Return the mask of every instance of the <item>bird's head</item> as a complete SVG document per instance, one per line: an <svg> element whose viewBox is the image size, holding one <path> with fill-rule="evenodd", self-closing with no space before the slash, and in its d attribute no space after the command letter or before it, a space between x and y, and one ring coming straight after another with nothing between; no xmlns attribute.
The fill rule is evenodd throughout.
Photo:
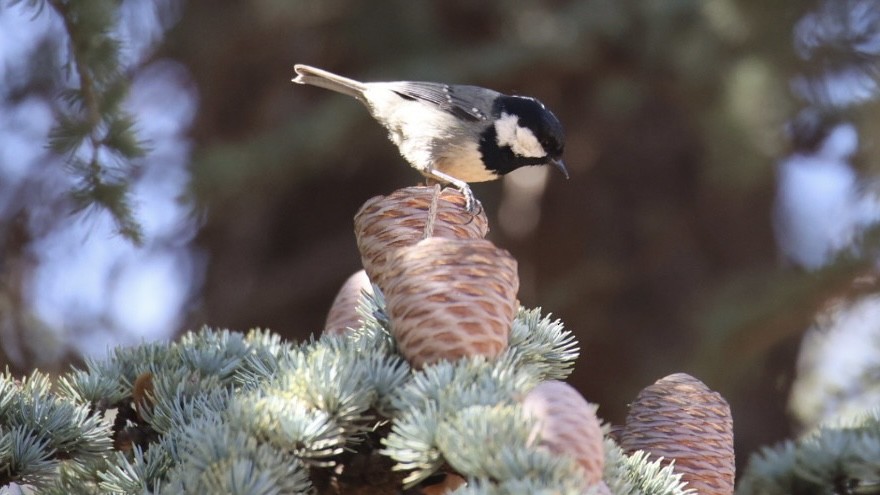
<svg viewBox="0 0 880 495"><path fill-rule="evenodd" d="M502 95L497 98L493 105L494 123L484 131L481 137L480 150L487 167L499 175L503 175L523 166L536 165L552 165L557 168L568 178L568 173L561 159L564 149L564 132L558 118L538 100L528 97Z"/></svg>

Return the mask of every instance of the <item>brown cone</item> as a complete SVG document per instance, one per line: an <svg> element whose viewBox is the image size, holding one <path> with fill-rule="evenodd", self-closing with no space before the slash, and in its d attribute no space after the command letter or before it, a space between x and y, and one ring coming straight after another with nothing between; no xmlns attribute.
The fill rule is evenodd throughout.
<svg viewBox="0 0 880 495"><path fill-rule="evenodd" d="M516 295L519 284L516 262L507 251L497 248L487 240L462 240L433 237L396 251L390 259L385 273L386 287L384 291L393 334L404 357L416 368L444 359L451 360L473 355L497 356L506 348L510 329L516 312Z"/></svg>
<svg viewBox="0 0 880 495"><path fill-rule="evenodd" d="M455 239L482 239L488 231L488 221L481 208L477 214L468 213L465 208L465 199L461 192L453 188L442 189L436 199L434 221L429 223L431 206L437 193L435 187L417 186L400 189L387 196L377 196L367 201L354 217L355 231L363 265L370 279L385 291L385 268L391 255L396 249L414 244L425 237L439 237Z"/></svg>
<svg viewBox="0 0 880 495"><path fill-rule="evenodd" d="M642 449L655 457L663 457L665 462L675 461L675 471L682 474L682 480L688 483L687 488L695 489L701 495L728 495L734 492L735 461L733 447L733 425L729 406L720 394L711 390L702 382L687 374L677 373L666 377L643 389L631 406L621 440L621 446L628 454Z"/></svg>
<svg viewBox="0 0 880 495"><path fill-rule="evenodd" d="M535 433L540 445L554 453L571 457L584 469L584 478L588 485L601 483L604 466L604 454L603 435L600 423L595 413L596 408L588 403L575 388L562 381L548 381L540 384L530 391L521 402L527 415L536 421Z"/></svg>
<svg viewBox="0 0 880 495"><path fill-rule="evenodd" d="M362 291L370 294L374 291L372 285L364 270L360 270L349 277L338 292L328 313L323 333L337 335L346 333L350 330L361 326L361 318L357 311L358 304Z"/></svg>

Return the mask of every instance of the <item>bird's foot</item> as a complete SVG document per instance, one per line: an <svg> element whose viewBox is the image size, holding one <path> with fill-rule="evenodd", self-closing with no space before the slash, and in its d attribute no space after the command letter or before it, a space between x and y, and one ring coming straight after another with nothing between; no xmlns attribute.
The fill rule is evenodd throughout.
<svg viewBox="0 0 880 495"><path fill-rule="evenodd" d="M470 187L466 184L464 184L464 187L459 187L459 189L465 198L465 205L466 211L472 215L477 215L481 211L482 207L481 203L476 199Z"/></svg>
<svg viewBox="0 0 880 495"><path fill-rule="evenodd" d="M477 215L482 209L482 205L475 197L470 187L466 182L434 169L430 169L424 173L431 179L451 185L460 191L464 197L465 201L465 208L467 212L473 215Z"/></svg>

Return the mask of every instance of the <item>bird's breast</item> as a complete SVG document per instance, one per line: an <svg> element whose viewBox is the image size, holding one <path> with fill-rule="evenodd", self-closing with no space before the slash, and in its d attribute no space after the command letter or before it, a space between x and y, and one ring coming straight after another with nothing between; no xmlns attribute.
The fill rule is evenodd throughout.
<svg viewBox="0 0 880 495"><path fill-rule="evenodd" d="M466 145L449 146L438 153L435 157L435 161L434 168L446 174L469 183L474 182L484 182L498 179L500 177L492 171L486 168L476 142Z"/></svg>

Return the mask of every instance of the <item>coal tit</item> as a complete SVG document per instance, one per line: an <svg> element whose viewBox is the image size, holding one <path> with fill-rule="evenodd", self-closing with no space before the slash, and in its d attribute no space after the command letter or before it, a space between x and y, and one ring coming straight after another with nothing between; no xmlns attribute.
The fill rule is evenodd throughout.
<svg viewBox="0 0 880 495"><path fill-rule="evenodd" d="M425 177L454 185L465 195L469 211L474 207L473 196L467 183L494 180L520 167L532 165L554 165L568 178L568 173L561 159L564 146L563 128L555 115L535 98L505 95L483 87L425 82L404 81L363 83L307 65L298 64L293 82L321 87L351 96L364 103L374 118L389 131L389 137L398 147L403 157Z"/></svg>

